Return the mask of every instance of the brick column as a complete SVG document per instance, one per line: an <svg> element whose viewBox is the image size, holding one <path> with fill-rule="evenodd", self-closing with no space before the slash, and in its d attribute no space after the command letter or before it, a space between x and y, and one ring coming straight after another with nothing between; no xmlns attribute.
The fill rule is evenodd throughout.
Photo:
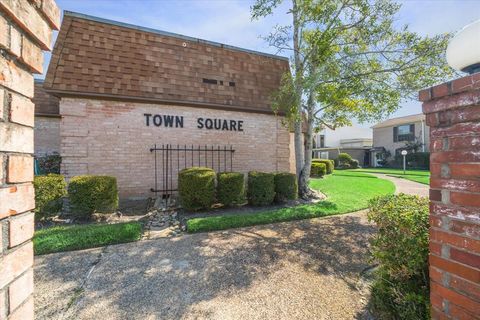
<svg viewBox="0 0 480 320"><path fill-rule="evenodd" d="M420 92L419 97L423 104L423 111L426 115L426 121L430 128L431 146L430 219L430 278L432 313L432 319L479 319L480 315L480 72Z"/></svg>
<svg viewBox="0 0 480 320"><path fill-rule="evenodd" d="M0 7L0 319L33 319L33 248L31 240L34 230L34 191L32 183L33 177L33 141L34 107L32 102L34 81L32 73L41 73L43 60L42 50L51 50L52 29L58 29L60 21L60 11L53 0L0 0Z"/></svg>

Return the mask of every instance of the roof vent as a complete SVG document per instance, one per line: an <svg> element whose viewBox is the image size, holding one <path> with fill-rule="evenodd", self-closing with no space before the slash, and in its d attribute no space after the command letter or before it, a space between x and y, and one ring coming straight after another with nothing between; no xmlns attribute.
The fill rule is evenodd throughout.
<svg viewBox="0 0 480 320"><path fill-rule="evenodd" d="M213 84L217 84L218 82L217 80L213 79L211 79L203 78L203 83Z"/></svg>

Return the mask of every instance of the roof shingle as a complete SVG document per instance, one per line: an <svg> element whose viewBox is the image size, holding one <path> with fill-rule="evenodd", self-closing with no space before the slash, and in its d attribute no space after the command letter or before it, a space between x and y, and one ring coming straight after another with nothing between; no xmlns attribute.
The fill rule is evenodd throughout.
<svg viewBox="0 0 480 320"><path fill-rule="evenodd" d="M44 87L55 95L85 95L140 99L163 102L177 102L195 105L222 107L228 109L243 109L264 112L271 112L270 95L279 87L282 75L289 70L288 59L206 41L78 14L66 12L62 24L53 52ZM204 79L216 80L217 84L205 83Z"/></svg>
<svg viewBox="0 0 480 320"><path fill-rule="evenodd" d="M44 82L41 80L35 80L34 89L34 96L32 100L35 106L35 115L43 115L54 116L52 115L59 116L59 99L56 97L51 95L44 90L43 85Z"/></svg>

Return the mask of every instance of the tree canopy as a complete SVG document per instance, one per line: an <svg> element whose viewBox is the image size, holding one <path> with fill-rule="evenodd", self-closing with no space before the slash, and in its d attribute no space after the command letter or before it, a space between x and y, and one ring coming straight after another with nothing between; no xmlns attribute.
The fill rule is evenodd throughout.
<svg viewBox="0 0 480 320"><path fill-rule="evenodd" d="M408 26L399 26L396 17L401 5L389 0L291 0L291 8L288 13L292 15L292 22L285 25L277 25L271 33L265 37L269 44L282 52L291 52L292 67L290 73L284 75L280 89L273 96L273 109L286 112L289 120L296 125L295 136L302 135L299 124L304 120L307 125L306 139L311 140L311 134L315 128L335 128L351 125L353 118L361 122L371 122L380 120L398 109L402 101L416 97L418 91L450 77L454 71L446 64L444 56L450 34L442 34L431 37L423 36L409 30ZM300 154L300 139L296 136L297 175L309 174L311 155L311 141L307 141L305 154ZM253 20L272 14L282 0L258 0L251 8ZM299 182L300 190L305 191L305 183Z"/></svg>

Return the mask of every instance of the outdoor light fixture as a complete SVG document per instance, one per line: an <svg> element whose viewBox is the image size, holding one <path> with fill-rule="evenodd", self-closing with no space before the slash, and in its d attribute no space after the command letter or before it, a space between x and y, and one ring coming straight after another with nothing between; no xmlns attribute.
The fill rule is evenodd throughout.
<svg viewBox="0 0 480 320"><path fill-rule="evenodd" d="M472 74L480 71L480 20L478 20L466 26L455 35L451 40L446 51L446 58L449 65L454 69Z"/></svg>
<svg viewBox="0 0 480 320"><path fill-rule="evenodd" d="M401 154L403 157L403 173L405 176L406 166L406 156L408 152L406 150L402 150L401 153Z"/></svg>

